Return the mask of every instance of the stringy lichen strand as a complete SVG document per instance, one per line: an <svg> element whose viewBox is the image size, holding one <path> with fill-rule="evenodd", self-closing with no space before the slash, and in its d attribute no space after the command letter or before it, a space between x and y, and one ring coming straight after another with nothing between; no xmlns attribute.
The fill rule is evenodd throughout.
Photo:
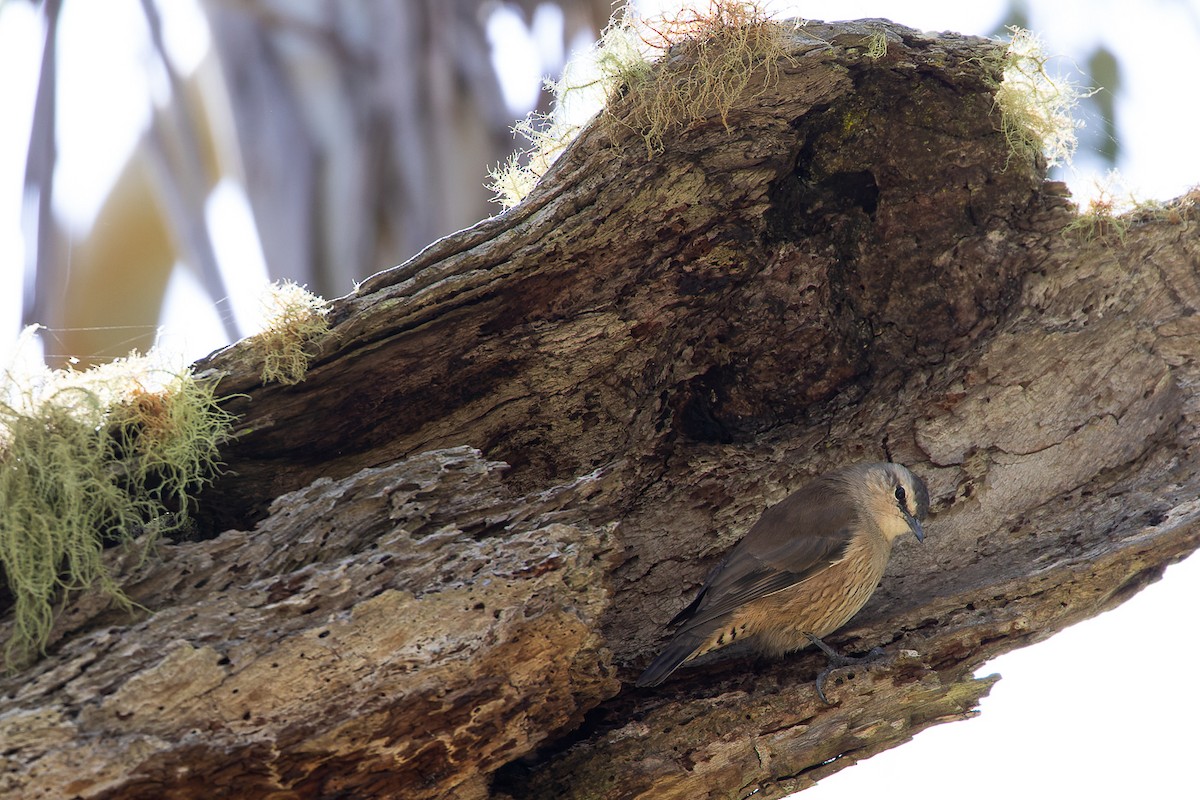
<svg viewBox="0 0 1200 800"><path fill-rule="evenodd" d="M55 616L54 602L65 603L68 593L96 588L127 609L131 604L104 565L104 548L143 537L141 544L148 548L155 538L187 523L195 494L219 469L218 446L229 437L234 418L219 407L212 384L195 381L189 372L166 373L149 357L135 355L85 371L47 370L39 374L18 376L7 370L0 378L0 567L14 602L14 628L4 648L4 662L10 669L30 660L47 645Z"/></svg>
<svg viewBox="0 0 1200 800"><path fill-rule="evenodd" d="M531 145L491 172L488 187L496 193L496 200L507 208L518 204L583 128L581 122L573 122L561 111L580 95L592 97L576 105L593 103L615 141L626 130L640 137L650 158L663 150L665 134L716 115L726 126L734 102L760 80L764 90L777 76L777 60L787 54L789 26L770 19L759 3L734 0L710 0L705 7L684 9L673 16L645 19L628 11L606 28L591 55L592 69L582 77L577 77L578 65L569 63L562 80L548 85L554 96L554 111L549 115L531 115L516 125L513 132L526 138Z"/></svg>

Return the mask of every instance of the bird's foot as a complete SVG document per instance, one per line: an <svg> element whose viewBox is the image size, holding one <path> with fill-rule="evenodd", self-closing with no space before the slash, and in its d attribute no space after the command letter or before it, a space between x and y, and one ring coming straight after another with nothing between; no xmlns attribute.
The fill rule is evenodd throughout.
<svg viewBox="0 0 1200 800"><path fill-rule="evenodd" d="M806 633L805 635L809 641L824 653L828 659L828 666L816 678L815 687L819 698L827 705L834 705L827 698L824 692L824 686L828 677L835 669L867 663L878 658L884 654L882 648L876 647L863 656L847 656L839 652L814 635Z"/></svg>

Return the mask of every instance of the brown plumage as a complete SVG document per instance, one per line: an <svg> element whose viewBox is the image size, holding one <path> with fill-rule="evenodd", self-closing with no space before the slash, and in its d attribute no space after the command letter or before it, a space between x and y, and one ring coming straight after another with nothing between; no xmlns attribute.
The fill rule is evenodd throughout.
<svg viewBox="0 0 1200 800"><path fill-rule="evenodd" d="M928 512L929 499L926 484L902 465L891 463L863 463L825 474L768 509L708 577L694 601L668 624L677 630L664 650L636 681L639 686L657 686L682 664L700 655L750 637L757 650L769 654L781 654L810 645L809 635L820 638L838 629L863 607L876 588L888 562L895 538L910 531L923 541L924 535L920 522Z"/></svg>

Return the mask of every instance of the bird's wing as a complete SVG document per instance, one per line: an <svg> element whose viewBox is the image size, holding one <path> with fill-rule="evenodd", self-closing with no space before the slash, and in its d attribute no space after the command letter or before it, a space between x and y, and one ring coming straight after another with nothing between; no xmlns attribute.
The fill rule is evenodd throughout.
<svg viewBox="0 0 1200 800"><path fill-rule="evenodd" d="M853 535L855 516L852 509L844 502L839 502L827 487L815 486L797 493L768 509L742 540L731 550L726 560L711 573L696 599L673 620L672 624L684 630L703 625L734 610L744 604L801 582L843 558Z"/></svg>

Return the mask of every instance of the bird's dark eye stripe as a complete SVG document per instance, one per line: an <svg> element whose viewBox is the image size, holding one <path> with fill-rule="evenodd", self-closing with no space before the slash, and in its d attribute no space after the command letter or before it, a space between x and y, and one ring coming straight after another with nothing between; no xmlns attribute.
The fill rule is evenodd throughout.
<svg viewBox="0 0 1200 800"><path fill-rule="evenodd" d="M906 499L906 493L904 488L900 486L897 486L894 493L897 501L903 504Z"/></svg>

